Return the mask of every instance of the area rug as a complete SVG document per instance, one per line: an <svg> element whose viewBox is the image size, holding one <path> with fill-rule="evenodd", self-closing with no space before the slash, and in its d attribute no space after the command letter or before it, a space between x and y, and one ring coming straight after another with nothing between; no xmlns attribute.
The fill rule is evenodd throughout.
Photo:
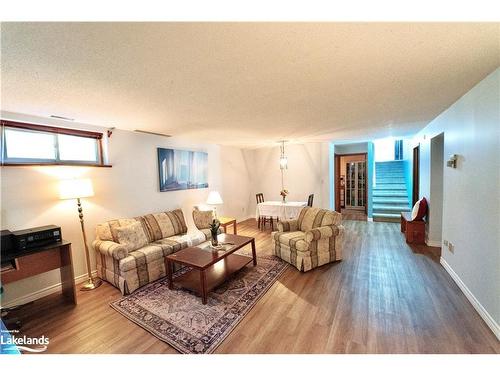
<svg viewBox="0 0 500 375"><path fill-rule="evenodd" d="M287 267L287 263L274 256L257 257L258 266L248 265L234 275L224 283L208 294L207 304L203 305L199 296L194 293L175 285L173 290L168 289L168 280L164 278L147 285L111 304L113 308L135 323L147 330L182 353L193 354L211 353L216 349L278 278ZM177 272L174 277L188 270L183 268Z"/></svg>

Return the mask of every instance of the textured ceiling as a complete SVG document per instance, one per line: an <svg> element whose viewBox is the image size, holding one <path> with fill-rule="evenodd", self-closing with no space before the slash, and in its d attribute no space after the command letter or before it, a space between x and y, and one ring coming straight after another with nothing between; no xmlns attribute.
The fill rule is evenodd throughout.
<svg viewBox="0 0 500 375"><path fill-rule="evenodd" d="M2 110L41 116L59 115L73 118L78 122L129 129L141 129L242 147L258 147L283 139L310 141L337 139L364 139L389 135L404 135L418 130L444 110L500 64L500 24L362 23L2 23L1 28L1 88Z"/></svg>

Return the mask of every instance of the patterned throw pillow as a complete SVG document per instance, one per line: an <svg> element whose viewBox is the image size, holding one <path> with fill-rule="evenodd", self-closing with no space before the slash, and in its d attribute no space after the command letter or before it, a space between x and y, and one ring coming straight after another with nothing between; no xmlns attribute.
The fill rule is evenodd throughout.
<svg viewBox="0 0 500 375"><path fill-rule="evenodd" d="M415 203L415 204L412 211L412 216L411 214L412 221L418 221L422 220L425 215L426 217L427 211L427 202L425 196Z"/></svg>
<svg viewBox="0 0 500 375"><path fill-rule="evenodd" d="M111 220L101 224L98 224L96 228L96 237L103 241L112 241L117 242L116 237L116 228L123 226L127 226L137 221L134 219L130 219L125 218L119 219Z"/></svg>
<svg viewBox="0 0 500 375"><path fill-rule="evenodd" d="M119 227L115 229L118 242L126 247L129 252L136 250L145 246L148 242L146 235L140 222L136 222L127 226Z"/></svg>

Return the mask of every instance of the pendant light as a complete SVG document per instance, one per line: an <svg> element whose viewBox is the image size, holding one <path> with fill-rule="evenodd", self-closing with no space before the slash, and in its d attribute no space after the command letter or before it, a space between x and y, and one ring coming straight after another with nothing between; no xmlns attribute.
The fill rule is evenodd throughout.
<svg viewBox="0 0 500 375"><path fill-rule="evenodd" d="M280 169L283 170L288 168L288 161L286 156L285 155L285 140L281 141L281 146L280 165Z"/></svg>

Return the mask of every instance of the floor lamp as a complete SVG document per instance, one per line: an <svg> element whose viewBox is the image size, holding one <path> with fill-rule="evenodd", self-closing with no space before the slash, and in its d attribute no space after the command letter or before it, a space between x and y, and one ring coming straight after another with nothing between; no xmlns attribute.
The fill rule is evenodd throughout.
<svg viewBox="0 0 500 375"><path fill-rule="evenodd" d="M95 289L101 285L102 281L98 278L93 278L90 263L90 258L86 235L81 202L81 198L90 197L94 195L92 183L90 179L72 179L68 180L64 180L60 181L59 189L60 191L60 199L77 199L77 204L83 239L88 277L88 281L82 285L81 290L86 291Z"/></svg>

